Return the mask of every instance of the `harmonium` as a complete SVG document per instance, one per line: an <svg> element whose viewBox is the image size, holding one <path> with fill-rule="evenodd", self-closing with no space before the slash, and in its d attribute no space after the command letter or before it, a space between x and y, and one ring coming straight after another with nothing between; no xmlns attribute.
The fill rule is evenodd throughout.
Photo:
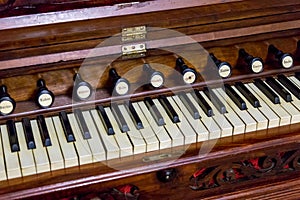
<svg viewBox="0 0 300 200"><path fill-rule="evenodd" d="M66 200L85 199L241 199L300 199L300 4L299 0L271 1L251 0L143 0L139 1L121 0L106 1L102 0L38 0L0 0L0 199L62 199Z"/></svg>

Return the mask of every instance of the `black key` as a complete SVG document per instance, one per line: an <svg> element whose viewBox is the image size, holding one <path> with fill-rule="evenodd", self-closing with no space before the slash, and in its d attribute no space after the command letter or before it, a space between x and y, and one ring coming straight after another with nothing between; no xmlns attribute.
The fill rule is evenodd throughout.
<svg viewBox="0 0 300 200"><path fill-rule="evenodd" d="M225 106L212 90L210 92L209 90L206 86L204 89L205 90L203 90L206 95L217 109L218 109L218 111L222 114L226 113L227 111Z"/></svg>
<svg viewBox="0 0 300 200"><path fill-rule="evenodd" d="M135 109L134 108L134 107L131 102L131 100L130 102L129 100L125 102L126 107L128 110L131 117L134 122L137 129L142 129L144 128L142 122Z"/></svg>
<svg viewBox="0 0 300 200"><path fill-rule="evenodd" d="M198 110L197 109L191 101L186 94L187 93L182 92L180 94L179 92L179 97L180 99L186 107L194 119L200 119L200 115Z"/></svg>
<svg viewBox="0 0 300 200"><path fill-rule="evenodd" d="M110 122L105 110L103 107L104 106L99 105L97 106L96 107L96 108L101 119L103 123L108 135L114 135L115 133L111 124L111 122Z"/></svg>
<svg viewBox="0 0 300 200"><path fill-rule="evenodd" d="M129 131L129 128L123 116L123 115L120 110L117 103L112 103L111 106L112 111L117 121L122 132L126 132Z"/></svg>
<svg viewBox="0 0 300 200"><path fill-rule="evenodd" d="M83 116L82 111L79 109L75 109L74 112L80 128L84 139L90 139L91 137L91 135L88 128Z"/></svg>
<svg viewBox="0 0 300 200"><path fill-rule="evenodd" d="M60 113L59 111L59 117L63 127L64 131L67 141L68 142L72 142L76 141L75 137L70 124L67 114L65 111L61 111Z"/></svg>
<svg viewBox="0 0 300 200"><path fill-rule="evenodd" d="M270 101L274 103L275 104L279 104L280 102L279 96L274 93L261 79L254 79L254 84L263 92L266 97L270 99Z"/></svg>
<svg viewBox="0 0 300 200"><path fill-rule="evenodd" d="M19 145L18 138L16 130L15 123L13 120L9 120L6 123L8 132L9 140L12 153L13 152L15 152L20 151L20 147Z"/></svg>
<svg viewBox="0 0 300 200"><path fill-rule="evenodd" d="M236 81L235 86L241 93L250 103L254 108L256 108L260 107L260 103L259 101L250 91L242 82L237 82Z"/></svg>
<svg viewBox="0 0 300 200"><path fill-rule="evenodd" d="M200 93L199 90L195 89L194 91L195 93L197 98L196 99L198 103L202 109L208 117L212 117L213 115L213 111L209 104L206 101Z"/></svg>
<svg viewBox="0 0 300 200"><path fill-rule="evenodd" d="M209 104L208 104L200 93L199 90L195 89L194 91L196 95L196 98L195 98L198 103L207 116L210 117L214 115L213 111Z"/></svg>
<svg viewBox="0 0 300 200"><path fill-rule="evenodd" d="M278 81L283 85L294 95L299 99L300 99L300 90L292 81L282 74L278 75Z"/></svg>
<svg viewBox="0 0 300 200"><path fill-rule="evenodd" d="M283 87L272 77L267 77L266 79L266 83L282 97L286 102L290 102L292 101L292 97L290 93Z"/></svg>
<svg viewBox="0 0 300 200"><path fill-rule="evenodd" d="M36 147L36 146L33 134L32 129L30 122L31 121L27 118L23 118L22 121L22 123L24 131L26 141L27 145L27 148L30 149L35 149Z"/></svg>
<svg viewBox="0 0 300 200"><path fill-rule="evenodd" d="M37 120L39 128L42 141L43 142L43 146L48 147L46 146L50 146L52 145L48 130L44 117L45 116L39 115L37 116Z"/></svg>
<svg viewBox="0 0 300 200"><path fill-rule="evenodd" d="M158 98L160 102L166 111L168 115L172 121L173 123L177 123L180 122L179 116L178 115L172 106L169 101L166 97L167 96L162 95L161 94Z"/></svg>
<svg viewBox="0 0 300 200"><path fill-rule="evenodd" d="M295 76L299 81L300 79L300 72L296 72L295 75Z"/></svg>
<svg viewBox="0 0 300 200"><path fill-rule="evenodd" d="M230 97L237 106L242 110L246 110L247 108L246 102L239 96L236 92L229 84L225 84L224 86L226 94Z"/></svg>
<svg viewBox="0 0 300 200"><path fill-rule="evenodd" d="M165 125L165 122L161 114L157 108L157 107L154 103L150 97L146 97L144 100L145 103L148 109L154 118L156 122L159 126L161 126Z"/></svg>

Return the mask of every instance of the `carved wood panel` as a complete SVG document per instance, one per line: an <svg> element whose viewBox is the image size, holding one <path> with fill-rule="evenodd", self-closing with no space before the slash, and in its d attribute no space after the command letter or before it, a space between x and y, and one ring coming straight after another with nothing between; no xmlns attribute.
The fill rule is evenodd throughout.
<svg viewBox="0 0 300 200"><path fill-rule="evenodd" d="M190 188L194 190L204 190L212 188L221 187L228 184L232 184L260 178L269 176L273 176L289 172L299 171L300 167L300 149L276 153L252 159L246 160L238 160L234 162L229 162L222 165L209 166L198 170L190 177Z"/></svg>

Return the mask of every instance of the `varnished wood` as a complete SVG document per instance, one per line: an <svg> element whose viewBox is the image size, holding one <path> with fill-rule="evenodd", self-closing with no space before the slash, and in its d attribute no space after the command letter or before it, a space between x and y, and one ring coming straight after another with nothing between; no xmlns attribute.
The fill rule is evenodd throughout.
<svg viewBox="0 0 300 200"><path fill-rule="evenodd" d="M275 76L282 73L290 75L300 71L300 59L296 60L293 69L283 69L275 67L270 62L266 62L265 70L260 74L248 74L237 65L239 48L244 48L250 53L267 61L268 44L273 44L283 51L295 54L297 43L300 39L300 3L296 0L281 1L275 0L264 2L257 0L196 1L192 0L187 1L171 0L134 2L130 1L101 1L95 0L81 2L64 0L54 1L0 1L0 71L1 83L6 85L10 94L18 103L14 114L0 117L0 124L4 124L9 119L19 120L23 117L35 118L40 114L52 116L63 110L70 112L75 108L92 109L98 104L109 105L111 101L121 101L129 98L133 101L139 101L147 96L156 97L161 94L171 95L178 91L189 91L194 88L201 89L208 84L215 85L226 83L232 84L237 81L249 82L257 77ZM191 189L189 179L197 170L209 167L219 167L224 170L233 163L300 150L300 124L286 126L265 130L184 146L86 165L0 182L0 199L58 199L89 193L95 191L103 191L124 184L134 184L140 188L141 199L176 199L255 198L260 199L265 198L282 199L282 193L286 194L286 199L297 199L297 195L300 191L300 173L298 168L282 171L276 169L257 178L221 184L196 191ZM147 56L142 58L123 60L120 53L122 45L115 34L121 33L121 28L144 25L149 28L147 44ZM192 45L190 37L204 49L202 56L186 60L187 64L201 74L191 87L173 80L176 54L163 50L166 45L177 51L185 47L185 53L193 54L199 50ZM158 68L166 77L167 86L156 90L140 86L143 82L143 75L139 68L145 62L162 64L166 68ZM208 53L214 53L219 59L229 62L233 67L232 77L225 79L206 79ZM127 96L117 97L111 95L108 74L108 70L113 67L128 80L136 90ZM94 96L87 102L77 102L72 100L73 76L76 72L80 72L84 80L89 81L95 90ZM55 94L56 99L52 107L47 109L39 109L33 100L36 89L36 81L40 78L46 79L47 87ZM157 171L174 167L178 173L173 181L166 183L160 183L156 176ZM149 27L161 27L178 31L183 35L164 35L162 30L154 30ZM89 54L99 44L112 36L115 43L110 45L97 47L99 51L94 55ZM154 161L146 160L156 155L169 155L169 157ZM203 152L204 146L213 147L209 152ZM196 66L191 63L201 63ZM106 64L113 58L113 62Z"/></svg>

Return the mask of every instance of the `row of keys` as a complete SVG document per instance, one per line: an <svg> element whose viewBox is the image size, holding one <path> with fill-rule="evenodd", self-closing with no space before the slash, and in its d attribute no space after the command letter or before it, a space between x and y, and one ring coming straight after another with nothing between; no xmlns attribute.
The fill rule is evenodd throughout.
<svg viewBox="0 0 300 200"><path fill-rule="evenodd" d="M82 111L78 109L71 113L61 112L56 116L50 117L38 116L34 119L25 118L19 122L8 120L6 124L0 126L1 135L0 146L0 176L1 180L23 176L95 162L101 161L193 143L213 139L296 123L300 123L300 104L299 99L300 77L298 73L294 76L288 77L280 74L276 79L268 78L264 80L255 80L251 83L244 84L239 82L233 85L226 85L222 88L205 89L201 91L197 90L191 93L180 93L173 96L160 96L156 99L146 97L144 101L136 102L127 101L121 104L114 103L109 107L98 106L93 110ZM285 91L281 93L277 91Z"/></svg>

